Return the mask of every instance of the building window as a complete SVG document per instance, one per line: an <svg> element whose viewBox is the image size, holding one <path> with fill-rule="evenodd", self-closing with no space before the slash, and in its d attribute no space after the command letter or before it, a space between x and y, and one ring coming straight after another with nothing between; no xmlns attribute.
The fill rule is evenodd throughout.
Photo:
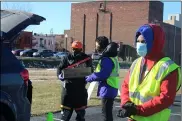
<svg viewBox="0 0 182 121"><path fill-rule="evenodd" d="M104 4L102 3L100 3L100 8L104 9Z"/></svg>
<svg viewBox="0 0 182 121"><path fill-rule="evenodd" d="M40 45L38 46L43 47L43 38L40 38Z"/></svg>
<svg viewBox="0 0 182 121"><path fill-rule="evenodd" d="M104 12L106 11L106 7L104 3L100 3L99 10L99 11Z"/></svg>
<svg viewBox="0 0 182 121"><path fill-rule="evenodd" d="M46 45L46 40L44 40L44 45Z"/></svg>
<svg viewBox="0 0 182 121"><path fill-rule="evenodd" d="M30 37L26 36L24 40L24 43L28 45L29 43L30 45L30 40L31 42Z"/></svg>
<svg viewBox="0 0 182 121"><path fill-rule="evenodd" d="M40 38L40 44L43 44L43 38Z"/></svg>

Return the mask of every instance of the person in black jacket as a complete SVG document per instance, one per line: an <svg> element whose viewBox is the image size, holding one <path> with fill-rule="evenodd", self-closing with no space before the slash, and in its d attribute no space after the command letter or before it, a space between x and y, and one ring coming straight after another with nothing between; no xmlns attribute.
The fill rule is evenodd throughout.
<svg viewBox="0 0 182 121"><path fill-rule="evenodd" d="M77 64L77 68L91 67L92 69L92 62L91 57L82 52L82 43L79 41L74 41L72 44L72 48L73 54L69 53L68 54L67 56L63 56L61 59L60 63L57 70L57 74L59 79L62 80L62 84L63 88L62 87L61 104L62 111L61 114L61 121L69 121L72 115L74 109L77 114L76 121L85 121L85 110L87 106L87 101L88 95L87 93L85 77L82 78L66 79L63 78L62 70L68 67L69 66L81 61L87 58L91 58L90 59L78 65Z"/></svg>

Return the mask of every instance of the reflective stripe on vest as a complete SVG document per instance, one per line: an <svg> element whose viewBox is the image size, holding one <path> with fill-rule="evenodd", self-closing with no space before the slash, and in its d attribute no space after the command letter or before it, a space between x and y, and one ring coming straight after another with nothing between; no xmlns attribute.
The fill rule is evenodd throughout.
<svg viewBox="0 0 182 121"><path fill-rule="evenodd" d="M178 90L181 84L181 75L179 66L174 63L170 58L166 57L164 58L163 58L155 64L148 74L144 77L143 81L140 83L139 79L140 73L140 66L142 62L142 58L137 59L132 65L130 69L133 69L131 70L130 71L129 90L129 96L131 101L137 105L141 105L146 102L150 100L154 97L160 95L160 85L163 79L169 74L177 69L178 69L178 81L177 90ZM165 109L157 113L150 116L146 117L135 115L136 116L131 116L131 118L137 121L155 121L156 119L159 121L168 121L170 116L171 110L168 108Z"/></svg>
<svg viewBox="0 0 182 121"><path fill-rule="evenodd" d="M172 60L170 60L166 61L166 62L162 64L162 66L159 70L159 71L156 76L156 78L155 76L156 80L158 80L169 66L174 63Z"/></svg>
<svg viewBox="0 0 182 121"><path fill-rule="evenodd" d="M143 103L144 103L152 99L154 97L151 96L145 97L140 94L140 92L129 92L129 97L133 98L137 98L139 100Z"/></svg>
<svg viewBox="0 0 182 121"><path fill-rule="evenodd" d="M118 89L119 85L119 63L116 56L114 59L114 57L110 57L110 58L114 64L114 68L113 68L111 73L109 77L107 79L107 84L112 87ZM95 72L100 72L101 66L100 67L101 59L97 65Z"/></svg>

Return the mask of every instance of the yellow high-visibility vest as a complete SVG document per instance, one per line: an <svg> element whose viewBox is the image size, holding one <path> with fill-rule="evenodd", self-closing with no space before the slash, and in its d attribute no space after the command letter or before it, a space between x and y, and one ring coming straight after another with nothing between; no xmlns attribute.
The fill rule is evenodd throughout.
<svg viewBox="0 0 182 121"><path fill-rule="evenodd" d="M120 81L119 76L119 72L120 66L119 65L118 58L116 57L110 57L110 58L114 64L114 68L112 69L112 73L111 74L107 80L107 84L112 87L118 89L119 87L119 79ZM101 59L97 65L96 70L95 68L95 72L100 72L101 68L100 63L101 63Z"/></svg>
<svg viewBox="0 0 182 121"><path fill-rule="evenodd" d="M140 84L139 76L140 78L140 68L142 61L142 57L138 59L137 58L135 65L130 66L133 67L130 71L129 88L129 96L131 101L137 105L141 105L146 102L150 100L156 96L159 96L160 94L160 87L161 83L165 77L169 75L172 72L176 70L178 70L178 82L176 90L178 91L181 85L181 76L180 67L171 60L170 58L166 57L163 58L157 62L151 70L147 74L144 78ZM135 115L129 117L137 121L168 121L170 117L171 112L170 107L159 112L147 117Z"/></svg>

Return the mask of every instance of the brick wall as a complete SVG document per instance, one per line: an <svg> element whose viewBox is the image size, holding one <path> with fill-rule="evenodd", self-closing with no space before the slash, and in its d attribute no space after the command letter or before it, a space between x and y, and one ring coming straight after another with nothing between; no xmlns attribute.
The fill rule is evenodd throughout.
<svg viewBox="0 0 182 121"><path fill-rule="evenodd" d="M112 12L113 16L112 29L112 40L115 40L123 42L123 44L133 45L133 42L135 34L136 29L141 25L155 19L160 20L162 21L163 7L163 3L159 2L140 1L136 2L130 2L118 1L116 2L107 2L107 10L111 12ZM104 35L108 37L109 39L110 31L110 13L102 13L98 11L101 2L84 2L82 3L74 3L72 4L71 17L71 36L82 41L83 39L83 19L84 13L86 16L86 47L86 52L88 52L93 51L95 47L96 29L96 20L97 12L99 15L99 26L98 35ZM153 11L154 5L157 5L157 8ZM158 12L161 11L162 9L162 12Z"/></svg>
<svg viewBox="0 0 182 121"><path fill-rule="evenodd" d="M64 34L60 34L62 35L56 35L55 37L56 41L56 45L55 50L58 51L62 51L64 47L64 43L65 39Z"/></svg>
<svg viewBox="0 0 182 121"><path fill-rule="evenodd" d="M23 49L28 48L32 48L32 32L24 31L23 31L20 36L15 42L15 45L14 43L15 48Z"/></svg>

